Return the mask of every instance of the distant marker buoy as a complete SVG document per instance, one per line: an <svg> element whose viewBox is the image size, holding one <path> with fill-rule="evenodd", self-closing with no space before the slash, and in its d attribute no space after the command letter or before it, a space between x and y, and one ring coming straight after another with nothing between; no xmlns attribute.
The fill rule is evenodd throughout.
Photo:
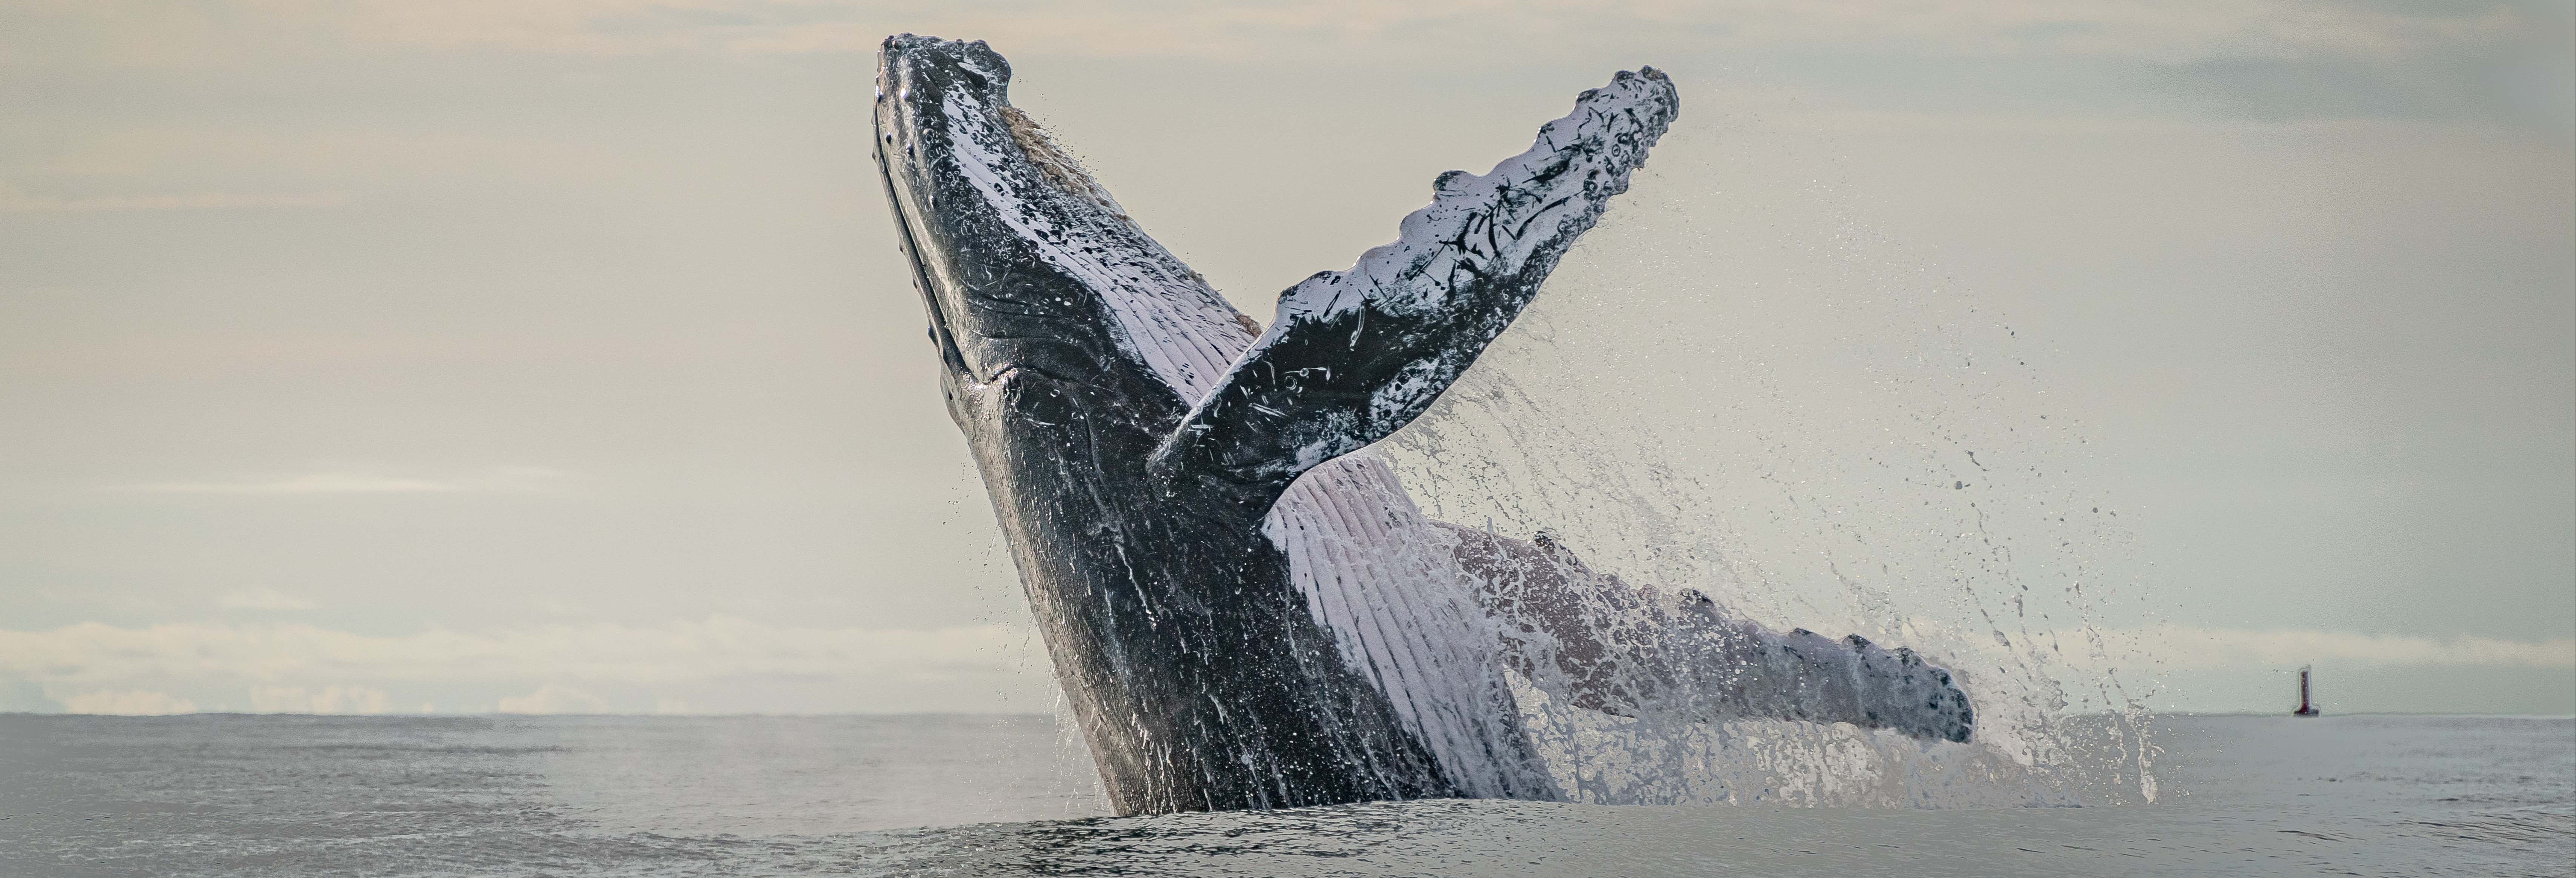
<svg viewBox="0 0 2576 878"><path fill-rule="evenodd" d="M2299 689L2300 699L2298 707L2294 711L2292 715L2302 717L2317 717L2322 713L2311 701L2311 666L2303 666L2299 672Z"/></svg>

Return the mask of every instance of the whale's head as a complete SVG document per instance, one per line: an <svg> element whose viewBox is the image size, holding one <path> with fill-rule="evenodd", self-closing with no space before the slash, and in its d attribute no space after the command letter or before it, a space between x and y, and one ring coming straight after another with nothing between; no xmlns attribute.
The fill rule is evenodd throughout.
<svg viewBox="0 0 2576 878"><path fill-rule="evenodd" d="M1198 277L1140 231L1111 197L1007 99L1011 66L981 41L951 41L908 35L889 37L882 45L874 108L874 148L917 288L923 297L953 419L969 434L1052 420L1020 409L1069 392L1068 385L1119 388L1117 407L1139 417L1123 419L1141 429L1167 429L1187 406L1174 382L1138 342L1137 300L1193 311L1188 322L1236 328L1238 319ZM1236 329L1238 348L1251 334Z"/></svg>

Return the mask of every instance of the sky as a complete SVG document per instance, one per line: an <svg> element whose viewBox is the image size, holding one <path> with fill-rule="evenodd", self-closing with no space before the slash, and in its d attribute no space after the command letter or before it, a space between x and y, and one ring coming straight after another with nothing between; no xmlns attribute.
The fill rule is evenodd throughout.
<svg viewBox="0 0 2576 878"><path fill-rule="evenodd" d="M874 46L897 31L987 40L1016 66L1014 93L1155 234L1249 313L1267 320L1278 290L1387 240L1442 170L1488 168L1613 71L1652 63L1680 83L1684 114L1637 182L1450 406L1389 444L1428 507L1454 520L1562 527L1632 578L1707 582L1766 623L1921 635L2037 583L2057 614L2022 627L2085 636L2154 708L2286 710L2289 670L2312 662L2337 710L2576 713L2576 76L2566 3L2061 2L1152 2L1096 4L651 0L157 3L21 0L0 12L0 551L0 711L789 713L1054 710L1053 684L964 446L939 403L934 364L866 150ZM1997 540L2034 548L1991 568L1974 561Z"/></svg>

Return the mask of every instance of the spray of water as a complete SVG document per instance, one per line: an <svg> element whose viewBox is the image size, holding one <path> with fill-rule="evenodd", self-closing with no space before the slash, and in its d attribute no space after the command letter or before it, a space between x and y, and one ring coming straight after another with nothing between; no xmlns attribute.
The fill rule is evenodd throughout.
<svg viewBox="0 0 2576 878"><path fill-rule="evenodd" d="M1400 568L1445 569L1490 601L1500 579L1529 575L1534 550L1583 571L1574 640L1496 620L1526 728L1565 793L1582 802L1932 807L2091 804L2155 800L2154 755L2141 702L2155 682L2115 668L2096 619L2140 620L2131 537L2089 473L2099 444L2030 360L2049 351L1927 259L1871 233L1811 150L1816 138L1723 118L1674 130L1620 208L1556 270L1544 295L1425 416L1372 451L1395 465L1423 514L1449 525ZM1727 626L1748 624L1779 633L1801 628L1910 650L1955 675L1975 703L1975 738L1963 744L1828 721L1792 721L1729 692ZM1088 778L1087 757L1060 702L1066 776Z"/></svg>
<svg viewBox="0 0 2576 878"><path fill-rule="evenodd" d="M1914 256L1861 228L1830 181L1784 188L1797 198L1730 199L1730 188L1782 182L1729 176L1715 169L1801 166L1712 153L1765 148L1700 129L1668 140L1628 204L1561 266L1544 297L1429 414L1381 447L1429 516L1477 530L1569 547L1591 568L1624 580L1613 599L1586 612L1603 626L1637 625L1638 605L1705 595L1721 617L1908 647L1962 677L1978 712L1973 743L1934 742L1841 724L1754 720L1709 722L1704 706L1671 699L1613 716L1577 705L1575 682L1549 661L1528 662L1515 682L1532 731L1567 793L1587 802L1949 806L2153 801L2155 747L2145 738L2144 685L2113 667L2094 622L2131 583L2130 537L2111 505L2087 487L2097 445L2028 360L2037 351L2009 319Z"/></svg>

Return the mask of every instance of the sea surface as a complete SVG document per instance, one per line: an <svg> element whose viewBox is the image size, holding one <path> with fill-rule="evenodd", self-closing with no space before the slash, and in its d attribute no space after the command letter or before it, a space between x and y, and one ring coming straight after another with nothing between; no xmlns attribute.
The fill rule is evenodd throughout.
<svg viewBox="0 0 2576 878"><path fill-rule="evenodd" d="M2576 872L2576 719L2423 716L2167 717L2155 720L2160 795L2154 804L2085 807L1874 809L1743 806L1662 807L1446 800L1278 811L1115 819L1103 815L1087 765L1049 717L340 717L205 715L150 717L0 715L0 874L37 876L296 875L1909 875L2568 875Z"/></svg>

